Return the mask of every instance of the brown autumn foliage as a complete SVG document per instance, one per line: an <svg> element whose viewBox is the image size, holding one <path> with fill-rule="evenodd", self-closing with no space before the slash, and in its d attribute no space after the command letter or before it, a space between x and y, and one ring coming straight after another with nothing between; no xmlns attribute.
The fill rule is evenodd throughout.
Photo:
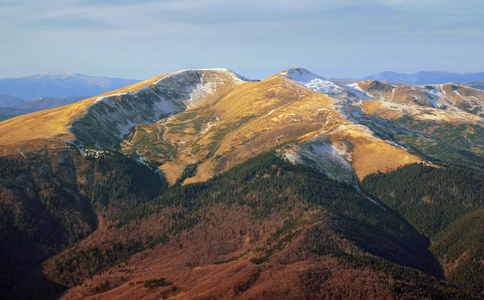
<svg viewBox="0 0 484 300"><path fill-rule="evenodd" d="M194 298L239 299L259 298L276 299L298 299L302 298L325 299L352 298L387 299L395 296L391 288L391 279L377 272L363 269L359 270L342 265L336 258L312 254L310 250L314 245L314 238L311 228L320 227L327 229L326 238L332 240L348 252L355 250L354 246L338 237L325 222L331 223L330 215L316 211L304 213L302 207L293 212L305 214L306 223L302 232L264 263L255 265L250 259L260 255L261 248L267 247L267 241L289 216L273 213L265 220L258 220L252 216L246 207L218 205L210 209L211 219L170 239L166 244L161 244L136 254L131 258L88 278L81 284L69 290L61 299L153 299L161 297L168 297L190 299ZM101 245L108 245L114 241L126 241L128 237L159 234L168 224L164 223L166 213L161 213L145 221L133 222L127 228L99 230L78 245L81 247L91 247L96 244ZM173 284L168 287L145 288L144 281L162 278ZM54 281L56 275L50 272L54 268L55 260L65 254L61 254L47 261L43 269ZM316 221L324 218L328 221Z"/></svg>

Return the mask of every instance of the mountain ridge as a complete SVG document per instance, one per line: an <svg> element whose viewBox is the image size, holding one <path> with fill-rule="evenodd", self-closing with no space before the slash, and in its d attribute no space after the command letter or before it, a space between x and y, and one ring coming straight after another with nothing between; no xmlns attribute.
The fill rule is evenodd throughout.
<svg viewBox="0 0 484 300"><path fill-rule="evenodd" d="M415 73L409 74L390 71L384 71L376 74L355 78L332 78L332 80L355 81L375 80L395 83L395 84L404 82L406 83L418 85L433 84L441 84L457 82L480 82L484 81L484 72L474 73L455 73L443 71L422 71Z"/></svg>
<svg viewBox="0 0 484 300"><path fill-rule="evenodd" d="M15 97L23 100L27 100L42 97L49 97L62 98L84 96L92 96L105 93L140 81L139 80L115 78L104 77L100 76L91 76L70 72L47 72L25 77L17 78L0 78L0 94Z"/></svg>
<svg viewBox="0 0 484 300"><path fill-rule="evenodd" d="M173 184L187 165L196 163L198 167L195 176L187 181L204 180L229 167L232 161L241 161L252 154L239 152L237 145L256 147L252 151L259 152L295 139L303 143L326 135L334 150L346 161L357 166L356 171L360 180L366 175L380 170L393 169L404 163L418 162L418 152L406 139L422 138L441 143L437 138L403 124L402 114L412 116L416 121L437 120L448 122L470 122L475 130L480 130L484 113L480 91L454 85L438 85L414 87L399 87L372 81L366 81L348 85L337 84L301 68L291 68L260 81L250 81L226 69L184 70L159 76L126 88L84 100L61 109L57 108L31 115L42 120L48 127L29 128L27 132L21 135L25 143L22 149L29 145L42 148L45 141L58 143L69 142L79 148L107 148L121 151L128 155L135 154L163 170ZM16 148L7 145L20 142L18 135L8 128L19 128L30 116L25 117L2 122L4 153L16 152ZM158 154L149 146L144 151L139 139L140 134L159 144ZM272 140L276 134L272 126L285 128L286 132ZM211 145L212 151L197 153L199 145ZM372 155L387 155L379 167ZM174 138L165 139L172 135L171 131L181 126L186 132L174 131ZM369 144L364 147L356 140L366 140ZM60 139L42 138L46 136L65 136ZM235 131L216 136L229 128ZM58 125L53 126L48 120L56 120ZM309 127L300 127L305 119ZM179 155L174 161L174 156L181 148ZM374 108L383 109L384 115ZM184 122L175 124L182 117ZM364 149L365 155L358 154Z"/></svg>
<svg viewBox="0 0 484 300"><path fill-rule="evenodd" d="M347 85L336 83L302 68L290 68L260 81L251 81L226 69L184 70L162 75L68 105L21 116L0 123L0 215L0 292L7 298L41 298L203 298L325 298L483 298L481 227L471 225L483 218L482 189L484 181L484 92L454 84L402 86L371 80ZM455 239L464 235L464 242Z"/></svg>

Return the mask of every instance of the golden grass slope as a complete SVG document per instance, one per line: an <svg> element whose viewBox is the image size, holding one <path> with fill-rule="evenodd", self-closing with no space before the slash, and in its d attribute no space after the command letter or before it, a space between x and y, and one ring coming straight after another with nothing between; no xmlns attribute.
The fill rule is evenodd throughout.
<svg viewBox="0 0 484 300"><path fill-rule="evenodd" d="M335 100L325 95L314 92L291 80L277 77L271 77L261 83L260 89L267 92L264 102L256 107L256 103L261 102L257 96L254 101L248 101L253 109L247 110L245 102L241 104L239 113L246 111L252 113L254 118L226 136L215 154L220 156L219 162L212 159L199 167L205 175L210 173L207 169L213 168L218 171L226 170L252 156L289 142L304 142L324 135L329 137L334 146L344 141L348 141L351 145L349 156L357 174L360 179L373 172L393 170L405 164L421 161L403 149L394 147L385 141L373 137L366 127L354 124L336 111L334 107ZM188 182L206 179L201 174L187 181ZM230 102L230 98L218 103L222 108L225 101ZM225 110L219 109L221 115L228 115ZM269 89L264 85L270 85ZM227 164L222 158L226 158Z"/></svg>
<svg viewBox="0 0 484 300"><path fill-rule="evenodd" d="M360 179L373 172L393 170L403 164L421 161L406 151L374 136L367 127L356 124L336 110L337 100L309 89L295 81L277 76L272 76L260 82L230 82L217 84L215 93L203 97L207 97L191 105L184 111L161 120L153 124L139 124L121 145L121 151L129 155L136 152L151 164L159 166L171 183L175 183L189 165L197 164L196 172L185 183L204 181L262 152L296 142L303 142L326 135L338 150L342 144L351 145L343 153L345 158L351 163ZM88 106L93 104L98 96L69 105L18 117L0 123L0 146L3 146L3 155L11 154L15 152L49 147L64 147L73 136L68 130L71 121L85 113ZM156 82L167 75L162 75L100 96L131 92ZM383 86L384 93L389 93L389 86ZM370 82L368 85L382 88Z"/></svg>
<svg viewBox="0 0 484 300"><path fill-rule="evenodd" d="M192 164L198 164L195 176L186 179L185 184L206 180L221 172L225 171L253 156L288 143L302 142L323 136L328 136L334 144L338 145L345 141L349 142L351 146L347 156L355 168L356 173L360 179L373 172L392 170L404 164L421 161L407 152L373 136L365 126L356 125L334 109L335 99L312 91L291 79L272 76L260 82L249 82L235 87L213 101L194 107L156 124L157 128L150 125L138 126L126 150L130 152L135 148L140 149L143 143L133 141L143 136L150 146L155 141L158 151L151 148L146 151L139 151L140 155L148 157L161 164L160 168L171 183L175 183L186 167Z"/></svg>
<svg viewBox="0 0 484 300"><path fill-rule="evenodd" d="M0 123L0 146L3 146L3 152L0 150L0 155L7 155L17 151L17 148L33 150L33 148L42 148L45 144L49 147L63 147L68 139L70 139L74 136L68 131L68 127L71 121L81 115L86 111L86 107L92 104L98 97L135 91L143 87L153 83L167 75L165 74L114 91L90 98L68 105L47 110L19 116Z"/></svg>
<svg viewBox="0 0 484 300"><path fill-rule="evenodd" d="M339 145L346 141L350 146L347 156L353 167L360 181L367 175L377 172L388 172L396 169L401 166L408 164L422 162L418 157L409 153L404 149L392 145L386 141L374 137L368 129L361 125L355 125L349 124L340 126L327 134L334 145Z"/></svg>

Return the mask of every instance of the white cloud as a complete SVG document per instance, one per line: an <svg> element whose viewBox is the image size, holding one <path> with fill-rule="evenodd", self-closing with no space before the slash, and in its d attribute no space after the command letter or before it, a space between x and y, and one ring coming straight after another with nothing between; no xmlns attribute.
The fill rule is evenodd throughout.
<svg viewBox="0 0 484 300"><path fill-rule="evenodd" d="M111 72L154 68L153 75L157 75L162 67L171 71L182 68L219 66L233 68L274 68L274 72L293 65L325 64L326 70L349 70L377 64L395 64L403 60L394 57L408 57L404 51L423 55L439 46L439 53L431 53L437 63L444 61L440 57L446 53L455 54L456 39L466 39L466 49L478 63L482 61L484 22L478 20L483 12L482 1L471 7L471 0L449 9L451 0L440 0L436 7L428 8L436 0L328 0L265 0L162 0L110 0L106 1L90 0L0 0L0 35L3 40L0 49L0 72L36 66L44 71L57 70L76 71L90 74L109 75L104 70ZM117 76L145 78L142 74ZM328 71L324 71L322 75L333 76ZM12 75L0 73L0 77ZM96 71L85 71L88 67Z"/></svg>

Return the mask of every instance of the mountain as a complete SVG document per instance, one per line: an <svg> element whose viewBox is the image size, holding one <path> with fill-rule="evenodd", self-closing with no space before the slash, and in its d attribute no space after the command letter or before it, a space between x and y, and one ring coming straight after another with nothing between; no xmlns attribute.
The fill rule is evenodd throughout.
<svg viewBox="0 0 484 300"><path fill-rule="evenodd" d="M6 78L0 79L0 94L21 99L26 100L42 97L50 97L63 98L83 96L93 96L107 92L138 82L137 80L128 79L112 78L96 76L90 76L69 72L51 72L38 74L32 76L19 78ZM9 105L15 104L21 101L11 102L10 100Z"/></svg>
<svg viewBox="0 0 484 300"><path fill-rule="evenodd" d="M14 117L20 115L27 113L29 113L23 110L10 107L0 107L0 121L3 121Z"/></svg>
<svg viewBox="0 0 484 300"><path fill-rule="evenodd" d="M482 226L473 226L482 222L484 174L484 92L456 84L401 86L373 80L361 81L347 85L334 82L302 68L290 68L260 81L252 81L226 69L185 70L167 74L68 105L19 116L0 123L0 228L0 289L6 298L211 298L483 298Z"/></svg>
<svg viewBox="0 0 484 300"><path fill-rule="evenodd" d="M484 81L472 81L470 82L455 82L455 84L467 86L477 89L484 90Z"/></svg>
<svg viewBox="0 0 484 300"><path fill-rule="evenodd" d="M24 100L16 97L10 96L9 96L1 94L0 95L0 106L10 106L20 102Z"/></svg>
<svg viewBox="0 0 484 300"><path fill-rule="evenodd" d="M41 147L45 144L65 144L67 140L80 149L91 148L108 148L122 151L127 154L137 153L150 163L160 165L169 181L173 183L188 164L199 163L199 177L188 181L207 179L255 154L295 139L310 149L313 143L327 144L329 153L341 153L341 163L350 157L357 170L350 168L345 180L355 180L358 173L362 176L384 168L395 168L405 163L421 161L413 155L402 149L373 136L367 128L357 124L350 118L339 113L340 105L335 105L334 101L342 102L313 91L282 74L271 77L261 82L248 82L225 70L209 70L205 71L187 71L170 74L134 92L118 92L114 95L87 99L71 106L36 113L27 117L7 120L0 129L7 152L12 141L23 148ZM357 145L349 151L345 150L345 142L354 139L365 139L373 149L361 156ZM373 161L382 155L390 157L385 165L375 165ZM334 89L335 93L346 93L352 97L354 89L347 87L351 91ZM25 127L33 121L40 124L34 128ZM327 134L323 134L325 128L334 128ZM142 144L150 140L148 148ZM338 125L347 124L344 128Z"/></svg>
<svg viewBox="0 0 484 300"><path fill-rule="evenodd" d="M21 115L42 110L44 110L61 106L74 103L88 97L59 98L47 97L41 97L35 99L22 101L16 104L6 107L0 107L0 120L2 121Z"/></svg>
<svg viewBox="0 0 484 300"><path fill-rule="evenodd" d="M58 107L77 102L90 97L85 96L79 96L77 97L63 98L45 97L41 97L30 100L23 101L16 104L9 106L22 111L26 113L34 112L48 109Z"/></svg>
<svg viewBox="0 0 484 300"><path fill-rule="evenodd" d="M361 80L374 80L392 82L404 82L413 84L417 85L432 84L440 84L456 82L461 82L484 81L484 72L480 73L452 73L440 71L435 71L431 72L420 72L412 74L406 74L394 72L383 72L365 77Z"/></svg>

